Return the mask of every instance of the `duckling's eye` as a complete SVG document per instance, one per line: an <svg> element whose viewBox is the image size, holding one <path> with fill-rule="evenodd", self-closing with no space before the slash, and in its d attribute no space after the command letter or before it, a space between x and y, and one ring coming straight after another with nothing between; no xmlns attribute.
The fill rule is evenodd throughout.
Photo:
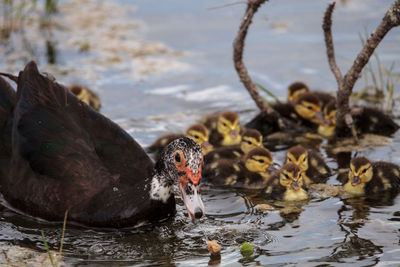
<svg viewBox="0 0 400 267"><path fill-rule="evenodd" d="M309 110L310 110L314 109L310 106L307 106L308 111Z"/></svg>
<svg viewBox="0 0 400 267"><path fill-rule="evenodd" d="M199 136L198 135L194 135L194 138L199 139Z"/></svg>
<svg viewBox="0 0 400 267"><path fill-rule="evenodd" d="M247 141L247 142L250 146L252 143L251 141Z"/></svg>
<svg viewBox="0 0 400 267"><path fill-rule="evenodd" d="M305 156L303 159L303 162L306 162L307 158Z"/></svg>
<svg viewBox="0 0 400 267"><path fill-rule="evenodd" d="M181 160L181 155L178 153L176 153L175 156L175 161L179 163L180 163L182 159Z"/></svg>
<svg viewBox="0 0 400 267"><path fill-rule="evenodd" d="M368 168L367 168L363 170L362 173L365 174Z"/></svg>
<svg viewBox="0 0 400 267"><path fill-rule="evenodd" d="M286 179L290 179L289 175L285 173L284 175Z"/></svg>
<svg viewBox="0 0 400 267"><path fill-rule="evenodd" d="M226 126L228 125L224 122L223 121L223 126L227 127Z"/></svg>
<svg viewBox="0 0 400 267"><path fill-rule="evenodd" d="M264 163L266 162L262 159L259 159L258 162L260 163Z"/></svg>

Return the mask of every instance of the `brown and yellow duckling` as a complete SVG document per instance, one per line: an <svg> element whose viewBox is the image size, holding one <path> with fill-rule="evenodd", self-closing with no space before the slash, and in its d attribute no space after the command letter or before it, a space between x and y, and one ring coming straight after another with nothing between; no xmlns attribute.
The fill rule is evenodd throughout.
<svg viewBox="0 0 400 267"><path fill-rule="evenodd" d="M256 189L264 188L268 180L275 171L273 164L273 159L271 154L267 149L260 147L256 147L249 152L240 159L221 159L204 166L202 180L210 184L239 188Z"/></svg>
<svg viewBox="0 0 400 267"><path fill-rule="evenodd" d="M216 147L224 146L237 145L240 143L241 139L240 130L241 132L241 127L237 113L230 111L225 111L219 113L213 114L205 117L201 121L207 128L209 130L210 136L209 140L212 145Z"/></svg>
<svg viewBox="0 0 400 267"><path fill-rule="evenodd" d="M316 96L319 98L322 103L322 107L325 107L330 101L335 100L335 97L329 94L329 93L318 91L311 91L310 88L304 83L299 81L293 83L289 85L287 90L288 102L294 103L298 101L299 96L305 93L311 92Z"/></svg>
<svg viewBox="0 0 400 267"><path fill-rule="evenodd" d="M251 150L256 147L263 147L263 138L260 132L254 129L248 129L243 132L241 139L240 145L230 146L226 146L217 148L205 155L204 160L205 164L209 164L217 160L222 159L236 159L241 157L246 154Z"/></svg>
<svg viewBox="0 0 400 267"><path fill-rule="evenodd" d="M325 162L323 158L317 151L310 149L306 149L301 145L297 145L292 147L287 151L285 163L294 163L298 165L302 170L304 172L303 177L305 185L307 186L313 183L325 183L327 179L331 174L331 171L329 167Z"/></svg>
<svg viewBox="0 0 400 267"><path fill-rule="evenodd" d="M207 128L202 124L195 124L186 129L186 134L169 134L162 136L156 140L153 144L148 147L147 150L150 153L156 153L156 159L158 156L165 147L171 142L176 139L178 139L186 136L192 139L201 146L203 151L203 156L210 152L214 147L209 143L208 138L209 140L209 134Z"/></svg>
<svg viewBox="0 0 400 267"><path fill-rule="evenodd" d="M74 84L68 87L68 89L79 99L97 111L99 111L101 107L101 104L99 96L93 91L86 87L78 84Z"/></svg>
<svg viewBox="0 0 400 267"><path fill-rule="evenodd" d="M387 136L389 136L396 132L400 127L391 117L380 110L375 108L355 106L351 108L351 113L353 120L355 129L358 135L369 133ZM333 139L336 135L335 131L336 127L336 101L331 101L324 109L323 114L324 118L322 122L318 127L318 133L324 137L328 139Z"/></svg>
<svg viewBox="0 0 400 267"><path fill-rule="evenodd" d="M267 183L263 193L272 198L277 200L292 201L296 201L308 199L309 197L305 188L302 169L297 165L293 163L286 163L276 174L271 177Z"/></svg>
<svg viewBox="0 0 400 267"><path fill-rule="evenodd" d="M368 195L384 191L395 191L400 189L400 168L398 165L388 162L381 161L373 162L364 157L358 157L351 160L348 181L344 184L343 188L346 193L355 196Z"/></svg>
<svg viewBox="0 0 400 267"><path fill-rule="evenodd" d="M322 110L322 103L314 93L310 92L307 92L300 95L294 103L289 102L285 103L277 103L272 106L281 116L288 120L292 121L295 127L283 130L295 133L316 132L319 125L323 119ZM282 131L278 118L270 116L264 112L261 112L249 122L245 125L247 128L256 129L261 132L265 136L272 133Z"/></svg>

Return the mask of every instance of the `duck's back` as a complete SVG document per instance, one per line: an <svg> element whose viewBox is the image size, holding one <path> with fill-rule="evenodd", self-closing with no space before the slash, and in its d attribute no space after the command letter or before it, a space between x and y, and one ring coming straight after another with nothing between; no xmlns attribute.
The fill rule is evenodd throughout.
<svg viewBox="0 0 400 267"><path fill-rule="evenodd" d="M8 176L2 180L2 190L5 197L12 205L32 215L52 220L62 219L65 210L69 209L69 219L86 224L102 226L121 226L125 224L132 225L141 221L153 207L148 195L150 179L153 171L153 163L138 143L117 125L80 101L63 87L39 73L35 63L30 62L18 77L18 93L19 99L15 109L13 130L12 159Z"/></svg>
<svg viewBox="0 0 400 267"><path fill-rule="evenodd" d="M11 156L11 140L12 120L13 120L12 116L16 101L16 93L6 80L0 77L0 179L5 176L7 171L9 167L9 163Z"/></svg>

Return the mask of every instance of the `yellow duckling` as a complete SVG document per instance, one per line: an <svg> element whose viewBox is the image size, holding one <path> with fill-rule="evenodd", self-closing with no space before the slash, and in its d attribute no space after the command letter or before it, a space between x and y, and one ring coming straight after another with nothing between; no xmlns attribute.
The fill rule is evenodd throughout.
<svg viewBox="0 0 400 267"><path fill-rule="evenodd" d="M318 133L322 136L327 139L331 139L336 136L335 135L336 121L336 101L331 101L324 107L323 114L324 119L322 121L319 125L318 128Z"/></svg>
<svg viewBox="0 0 400 267"><path fill-rule="evenodd" d="M325 183L327 179L331 174L331 170L325 162L323 158L317 151L310 149L306 149L301 145L297 145L292 147L287 151L286 155L286 159L285 163L294 163L298 165L302 169L304 182L307 187L313 183Z"/></svg>
<svg viewBox="0 0 400 267"><path fill-rule="evenodd" d="M204 166L202 180L209 184L226 186L238 188L257 189L264 188L270 177L275 171L273 164L273 159L271 154L267 149L260 147L256 147L249 152L240 159L221 159Z"/></svg>
<svg viewBox="0 0 400 267"><path fill-rule="evenodd" d="M76 84L72 85L67 88L79 99L97 111L99 111L101 107L101 104L99 96L94 92L88 88L84 86Z"/></svg>
<svg viewBox="0 0 400 267"><path fill-rule="evenodd" d="M368 195L377 193L383 191L394 191L400 189L400 168L398 165L388 162L381 161L373 162L364 157L353 158L350 164L350 169L348 175L348 181L343 187L344 191L349 194L355 196Z"/></svg>
<svg viewBox="0 0 400 267"><path fill-rule="evenodd" d="M259 131L252 129L248 129L243 132L241 139L240 145L230 146L226 146L217 148L212 151L205 156L204 159L205 164L208 164L216 160L223 159L232 159L239 158L246 154L251 150L256 147L263 147L263 138Z"/></svg>
<svg viewBox="0 0 400 267"><path fill-rule="evenodd" d="M287 94L288 102L294 103L298 101L299 96L305 93L311 92L316 96L319 98L322 103L322 107L323 107L331 101L336 99L336 98L328 93L327 93L319 91L311 91L309 87L303 82L297 82L290 84L287 90Z"/></svg>
<svg viewBox="0 0 400 267"><path fill-rule="evenodd" d="M164 148L166 146L171 142L176 139L181 138L185 136L190 138L194 140L198 144L202 147L203 153L204 155L210 152L214 147L208 142L209 134L207 128L202 124L193 124L186 130L186 134L169 134L162 136L156 140L153 144L148 147L147 150L150 153L156 153L156 159Z"/></svg>
<svg viewBox="0 0 400 267"><path fill-rule="evenodd" d="M235 112L229 111L226 111L214 114L205 117L201 122L206 126L210 133L210 143L216 147L222 146L226 146L235 145L239 144L241 140L241 134L240 136L241 127L238 116Z"/></svg>
<svg viewBox="0 0 400 267"><path fill-rule="evenodd" d="M272 176L267 183L265 188L263 191L267 196L277 200L292 201L296 201L308 199L308 195L304 185L303 176L303 172L299 166L293 163L288 163L281 167L278 173Z"/></svg>

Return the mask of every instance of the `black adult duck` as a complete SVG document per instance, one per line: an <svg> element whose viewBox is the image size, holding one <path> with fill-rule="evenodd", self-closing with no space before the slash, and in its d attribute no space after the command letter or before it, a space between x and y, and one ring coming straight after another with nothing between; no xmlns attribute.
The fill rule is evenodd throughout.
<svg viewBox="0 0 400 267"><path fill-rule="evenodd" d="M169 218L175 213L175 200L172 186L177 183L191 219L198 219L204 214L204 206L198 194L198 188L201 176L202 162L202 150L193 140L186 138L176 140L166 147L159 161L155 165L137 142L115 123L95 111L79 100L64 87L40 74L35 63L31 61L19 75L17 94L19 98L14 111L14 119L12 133L12 149L11 164L0 166L7 174L1 178L1 190L6 200L14 207L28 214L50 220L61 220L65 211L69 211L68 221L90 226L107 227L123 227L155 222Z"/></svg>
<svg viewBox="0 0 400 267"><path fill-rule="evenodd" d="M356 196L365 195L369 195L384 191L398 191L400 188L400 168L398 165L388 162L381 161L373 162L364 157L358 157L353 159L352 159L348 176L348 181L344 184L343 188L346 193Z"/></svg>
<svg viewBox="0 0 400 267"><path fill-rule="evenodd" d="M11 135L13 116L13 110L15 106L16 100L16 93L6 80L0 77L0 166L8 166L10 162L11 154ZM2 177L6 174L7 168L0 168L0 177Z"/></svg>

